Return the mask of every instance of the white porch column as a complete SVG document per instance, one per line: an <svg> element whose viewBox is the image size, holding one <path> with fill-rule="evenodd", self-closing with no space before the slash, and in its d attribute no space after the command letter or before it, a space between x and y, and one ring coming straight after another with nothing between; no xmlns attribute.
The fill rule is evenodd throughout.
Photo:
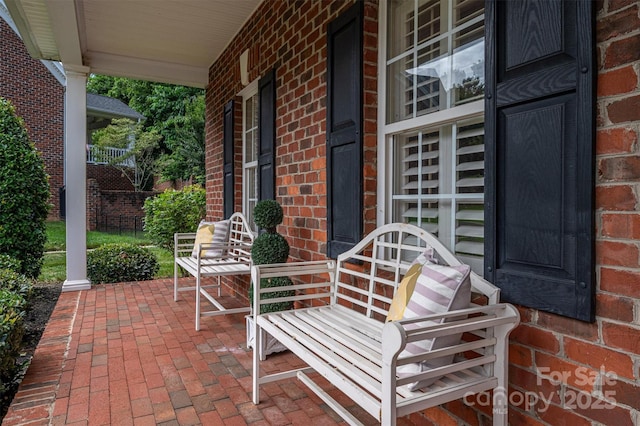
<svg viewBox="0 0 640 426"><path fill-rule="evenodd" d="M86 118L86 84L89 68L83 67L65 67L66 77L64 128L64 169L66 212L66 270L67 278L63 284L62 291L69 291L91 289L91 284L87 277L86 256L87 251L86 240L86 151L87 141Z"/></svg>

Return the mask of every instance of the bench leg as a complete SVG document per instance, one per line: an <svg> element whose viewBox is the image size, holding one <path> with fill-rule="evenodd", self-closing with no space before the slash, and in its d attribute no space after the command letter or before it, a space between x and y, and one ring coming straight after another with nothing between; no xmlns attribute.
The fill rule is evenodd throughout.
<svg viewBox="0 0 640 426"><path fill-rule="evenodd" d="M254 318L253 325L254 329L253 356L253 375L252 373L253 389L252 398L254 404L259 404L260 400L259 380L260 376L260 364L262 352L260 349L262 346L262 340L263 334L261 329L257 326L257 322L255 316Z"/></svg>
<svg viewBox="0 0 640 426"><path fill-rule="evenodd" d="M505 380L506 376L498 371L496 375L498 379L498 386L493 391L493 426L508 426L508 388ZM496 362L495 367L496 370L502 370L505 368L499 364L504 364L504 362Z"/></svg>
<svg viewBox="0 0 640 426"><path fill-rule="evenodd" d="M508 426L508 337L512 324L509 324L496 327L495 334L498 339L493 352L498 356L493 367L493 373L498 380L497 386L493 391L493 426Z"/></svg>
<svg viewBox="0 0 640 426"><path fill-rule="evenodd" d="M196 307L195 305L196 310L195 323L195 330L198 331L200 330L200 301L201 297L200 290L201 289L200 274L198 273L196 277L196 297L195 301Z"/></svg>
<svg viewBox="0 0 640 426"><path fill-rule="evenodd" d="M176 262L174 260L174 301L177 301L178 299L178 266Z"/></svg>
<svg viewBox="0 0 640 426"><path fill-rule="evenodd" d="M388 426L395 426L397 421L396 398L396 370L395 365L390 365L383 361L382 376L382 390L381 411L380 415L381 425ZM395 364L395 358L393 362Z"/></svg>

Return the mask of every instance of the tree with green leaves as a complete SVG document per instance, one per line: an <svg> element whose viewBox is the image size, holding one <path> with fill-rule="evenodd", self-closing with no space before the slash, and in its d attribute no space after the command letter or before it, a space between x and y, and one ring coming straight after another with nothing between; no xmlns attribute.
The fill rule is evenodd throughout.
<svg viewBox="0 0 640 426"><path fill-rule="evenodd" d="M192 179L195 184L205 185L205 122L204 115L205 109L204 96L199 96L191 99L186 106L186 114L182 116L177 116L169 120L168 124L173 127L175 138L164 141L171 152L161 155L159 168L162 180L174 180L181 179L186 181Z"/></svg>
<svg viewBox="0 0 640 426"><path fill-rule="evenodd" d="M157 153L161 154L158 166L158 172L163 180L192 179L197 183L204 185L204 113L205 109L204 93L202 89L108 76L91 75L86 88L89 92L117 98L142 114L147 118L143 125L145 130L153 129L162 136L160 147Z"/></svg>
<svg viewBox="0 0 640 426"><path fill-rule="evenodd" d="M160 144L161 137L155 129L145 130L141 123L136 123L129 119L123 118L112 120L112 124L94 134L93 144L95 148L97 157L119 170L127 177L134 187L135 191L149 190L153 183L153 178L158 169L157 154ZM110 147L124 149L124 153L116 157L108 155L106 149Z"/></svg>

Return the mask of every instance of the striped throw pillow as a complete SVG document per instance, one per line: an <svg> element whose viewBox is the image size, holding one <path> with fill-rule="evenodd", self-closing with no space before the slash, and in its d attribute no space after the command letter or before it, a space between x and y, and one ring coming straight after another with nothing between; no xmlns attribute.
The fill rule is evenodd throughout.
<svg viewBox="0 0 640 426"><path fill-rule="evenodd" d="M429 260L430 256L421 254L414 262L405 276L393 300L389 313L388 320L397 320L397 308L393 310L397 295L400 300L399 305L406 303L402 315L402 319L409 319L434 314L440 314L469 307L471 294L470 269L469 265L449 266L436 264ZM401 356L407 356L426 352L460 343L461 335L441 337L407 344ZM453 355L430 359L428 362L416 363L397 368L400 376L422 372L452 363ZM417 390L430 385L440 378L436 377L408 385L410 390ZM443 320L431 321L435 325ZM420 326L429 325L424 321ZM405 289L401 290L404 283Z"/></svg>
<svg viewBox="0 0 640 426"><path fill-rule="evenodd" d="M211 243L218 244L224 244L228 242L229 220L225 220L216 222L207 222L203 220L199 225L196 234L196 238L192 252L192 257L197 257L199 244L207 244ZM202 249L201 252L201 258L220 258L223 254L224 250L218 248Z"/></svg>

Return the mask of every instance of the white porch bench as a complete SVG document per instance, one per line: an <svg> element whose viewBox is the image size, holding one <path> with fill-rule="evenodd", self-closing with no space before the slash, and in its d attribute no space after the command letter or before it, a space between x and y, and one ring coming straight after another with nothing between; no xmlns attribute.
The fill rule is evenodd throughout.
<svg viewBox="0 0 640 426"><path fill-rule="evenodd" d="M252 266L252 280L255 289L261 278L281 276L299 277L293 286L261 289L255 292L253 314L258 313L260 304L286 299L296 300L296 310L256 315L254 337L261 339L260 330L270 333L309 366L301 369L262 375L258 351L253 351L253 403L260 403L260 385L296 376L350 424L361 423L310 378L308 372L317 372L384 425L396 425L396 418L483 391L494 390L494 425L507 425L508 334L519 322L519 312L510 304L499 303L499 289L471 271L471 291L486 296L487 305L470 304L468 308L441 314L385 323L392 297L414 258L428 247L433 247L438 263L452 265L461 264L439 241L422 229L407 224L388 224L377 229L349 251L333 260ZM404 351L406 344L453 335L456 343L409 355ZM453 362L418 373L397 373L409 364L456 354ZM294 289L297 294L290 298L262 299L267 292ZM409 390L409 383L431 379L437 381L420 390Z"/></svg>
<svg viewBox="0 0 640 426"><path fill-rule="evenodd" d="M195 326L196 330L200 330L200 317L249 312L251 307L227 308L217 299L221 297L221 285L220 278L223 276L250 275L251 259L250 251L255 237L242 213L234 213L229 219L229 226L227 242L199 244L196 256L192 255L196 238L196 233L174 233L174 300L178 301L178 293L185 291L194 291L196 308ZM179 266L195 278L195 286L179 286ZM202 312L200 304L201 296L211 303L214 309ZM220 256L210 257L202 256L203 251L214 249L220 252ZM217 277L217 284L202 285L203 277ZM213 296L209 291L210 288L217 288L217 296Z"/></svg>

